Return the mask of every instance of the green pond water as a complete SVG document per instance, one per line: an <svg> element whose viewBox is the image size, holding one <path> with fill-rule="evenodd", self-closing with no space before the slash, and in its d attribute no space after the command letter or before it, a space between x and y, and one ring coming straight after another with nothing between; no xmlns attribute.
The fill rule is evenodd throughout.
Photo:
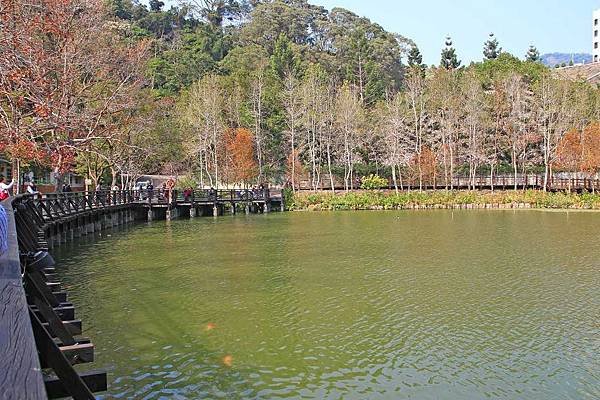
<svg viewBox="0 0 600 400"><path fill-rule="evenodd" d="M292 399L599 399L600 391L600 214L526 211L437 211L326 213L295 213L195 219L139 225L73 244L56 252L60 277L84 325L84 333L96 344L96 361L90 368L108 370L110 388L101 398L174 399L226 398Z"/></svg>

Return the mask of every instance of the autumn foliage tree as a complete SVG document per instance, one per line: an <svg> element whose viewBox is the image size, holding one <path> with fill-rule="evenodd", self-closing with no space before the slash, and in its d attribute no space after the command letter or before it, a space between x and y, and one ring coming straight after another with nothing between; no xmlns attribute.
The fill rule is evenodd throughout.
<svg viewBox="0 0 600 400"><path fill-rule="evenodd" d="M583 131L573 129L567 132L560 141L557 147L556 158L554 167L568 172L585 174L589 176L595 175L600 169L600 122L594 122L585 127Z"/></svg>
<svg viewBox="0 0 600 400"><path fill-rule="evenodd" d="M419 187L422 188L422 183L433 185L437 184L437 169L438 163L436 155L429 146L423 146L421 152L415 155L411 161L411 166L413 173L413 181L421 182Z"/></svg>
<svg viewBox="0 0 600 400"><path fill-rule="evenodd" d="M582 171L587 173L590 175L595 175L600 169L600 122L593 122L586 127L583 132L582 155L582 160L581 167Z"/></svg>
<svg viewBox="0 0 600 400"><path fill-rule="evenodd" d="M578 172L581 170L582 162L582 141L581 134L577 129L572 129L565 134L557 146L556 156L554 166L559 169L570 172Z"/></svg>
<svg viewBox="0 0 600 400"><path fill-rule="evenodd" d="M137 93L143 84L142 69L146 55L147 44L142 41L134 42L123 40L118 29L108 20L104 0L2 0L0 8L0 106L0 140L14 164L24 156L14 148L27 144L37 156L24 161L44 161L52 167L60 190L63 173L71 169L76 153L87 149L94 140L121 140L123 146L128 143L118 136L124 123L134 115ZM45 152L45 157L38 156Z"/></svg>
<svg viewBox="0 0 600 400"><path fill-rule="evenodd" d="M257 178L258 172L258 167L253 145L254 141L252 133L248 129L240 128L227 130L224 136L226 155L226 164L224 169L226 176L230 182L247 185Z"/></svg>

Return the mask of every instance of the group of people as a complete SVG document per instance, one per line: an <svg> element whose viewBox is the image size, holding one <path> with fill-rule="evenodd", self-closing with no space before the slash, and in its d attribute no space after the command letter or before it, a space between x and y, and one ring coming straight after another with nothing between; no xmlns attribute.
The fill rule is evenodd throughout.
<svg viewBox="0 0 600 400"><path fill-rule="evenodd" d="M6 200L10 196L11 192L16 182L13 178L10 183L6 183L6 178L2 175L0 175L0 201ZM34 195L39 193L38 189L34 181L32 180L27 183L26 191L28 194Z"/></svg>
<svg viewBox="0 0 600 400"><path fill-rule="evenodd" d="M172 193L175 186L175 182L173 179L169 179L169 180L163 183L159 192L158 195L159 198L162 198L170 202L172 201ZM145 187L147 194L147 199L151 202L154 195L154 184L150 181Z"/></svg>

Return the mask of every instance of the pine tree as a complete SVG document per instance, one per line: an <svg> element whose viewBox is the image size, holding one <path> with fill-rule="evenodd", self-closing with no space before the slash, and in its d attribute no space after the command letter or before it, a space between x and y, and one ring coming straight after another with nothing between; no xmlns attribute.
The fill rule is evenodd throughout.
<svg viewBox="0 0 600 400"><path fill-rule="evenodd" d="M275 43L275 47L272 55L270 61L272 71L282 80L288 73L297 74L299 71L299 61L292 47L292 43L284 33L281 33Z"/></svg>
<svg viewBox="0 0 600 400"><path fill-rule="evenodd" d="M408 54L408 64L410 68L415 68L419 70L420 70L422 76L425 77L426 65L422 63L422 56L420 52L420 51L416 45L414 45L411 49Z"/></svg>
<svg viewBox="0 0 600 400"><path fill-rule="evenodd" d="M162 9L164 5L164 2L159 0L150 0L149 2L150 10L154 12L160 12Z"/></svg>
<svg viewBox="0 0 600 400"><path fill-rule="evenodd" d="M493 33L490 33L488 41L485 42L484 47L483 53L486 60L491 60L495 59L499 56L502 51L502 49L499 45L498 41L495 37Z"/></svg>
<svg viewBox="0 0 600 400"><path fill-rule="evenodd" d="M420 51L416 45L413 45L411 49L408 54L408 65L412 67L413 66L421 66L422 64L422 56L420 52Z"/></svg>
<svg viewBox="0 0 600 400"><path fill-rule="evenodd" d="M447 46L443 50L441 54L441 67L448 69L456 69L460 67L461 63L458 59L456 54L456 50L452 47L453 43L451 38L447 36L445 44Z"/></svg>
<svg viewBox="0 0 600 400"><path fill-rule="evenodd" d="M526 55L526 61L531 62L539 62L541 61L540 54L536 47L532 45L531 45Z"/></svg>

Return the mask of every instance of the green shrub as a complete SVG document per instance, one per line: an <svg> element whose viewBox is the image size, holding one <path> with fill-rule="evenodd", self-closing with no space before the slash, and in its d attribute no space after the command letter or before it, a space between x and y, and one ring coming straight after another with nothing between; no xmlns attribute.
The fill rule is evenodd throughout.
<svg viewBox="0 0 600 400"><path fill-rule="evenodd" d="M408 207L413 205L426 206L444 205L448 206L474 204L530 204L533 208L560 209L576 208L595 209L600 209L600 195L592 194L552 193L534 190L522 191L497 191L493 192L459 191L402 192L396 193L370 189L364 191L334 194L330 192L305 194L297 193L290 209L303 210L358 210L381 209L395 209Z"/></svg>
<svg viewBox="0 0 600 400"><path fill-rule="evenodd" d="M296 206L295 201L296 201L295 197L294 192L291 188L284 188L283 190L283 194L284 202L286 210L294 210Z"/></svg>
<svg viewBox="0 0 600 400"><path fill-rule="evenodd" d="M184 176L177 178L176 186L175 186L177 190L183 190L187 188L192 187L193 189L197 188L198 183L197 180L192 177Z"/></svg>
<svg viewBox="0 0 600 400"><path fill-rule="evenodd" d="M384 178L377 175L372 174L362 178L361 189L366 190L378 190L388 186L388 181Z"/></svg>

